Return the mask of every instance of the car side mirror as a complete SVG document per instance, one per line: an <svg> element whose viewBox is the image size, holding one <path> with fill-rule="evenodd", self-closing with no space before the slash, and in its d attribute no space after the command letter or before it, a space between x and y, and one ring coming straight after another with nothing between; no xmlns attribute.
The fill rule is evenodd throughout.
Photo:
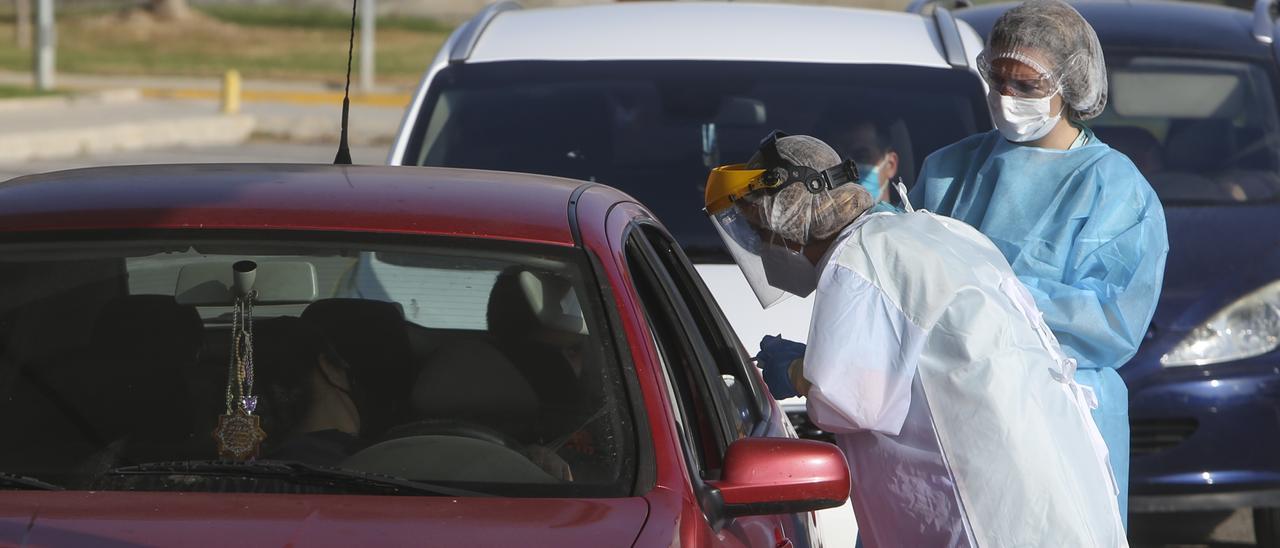
<svg viewBox="0 0 1280 548"><path fill-rule="evenodd" d="M725 456L721 479L706 482L718 490L728 517L806 512L841 506L848 497L850 489L850 475L844 455L838 447L829 443L787 438L743 438L731 444Z"/></svg>

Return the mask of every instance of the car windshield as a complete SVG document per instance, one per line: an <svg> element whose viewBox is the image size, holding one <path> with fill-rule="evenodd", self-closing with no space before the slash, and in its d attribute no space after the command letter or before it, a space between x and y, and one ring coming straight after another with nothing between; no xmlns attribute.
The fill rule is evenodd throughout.
<svg viewBox="0 0 1280 548"><path fill-rule="evenodd" d="M389 478L501 496L624 496L630 493L637 459L623 376L602 320L600 299L581 253L559 248L455 238L320 241L265 233L213 240L167 234L163 239L70 242L10 242L0 248L0 438L6 441L0 460L0 488L11 487L19 476L70 489L355 493L400 491L364 477ZM266 435L253 466L197 466L228 457L230 446L213 436L223 417L248 407ZM252 307L235 307L234 295L245 288L256 291ZM232 351L237 332L250 351ZM317 471L348 471L316 482Z"/></svg>
<svg viewBox="0 0 1280 548"><path fill-rule="evenodd" d="M1277 119L1276 94L1265 69L1253 63L1241 61L1108 54L1110 97L1106 111L1089 123L1101 140L1129 156L1144 174L1165 204L1229 204L1276 200L1280 192L1280 124Z"/></svg>
<svg viewBox="0 0 1280 548"><path fill-rule="evenodd" d="M831 143L844 157L871 164L887 149L899 154L898 173L909 187L922 160L932 150L990 127L980 80L971 72L955 69L885 65L685 61L551 62L520 61L453 65L437 75L407 144L403 163L537 173L603 182L627 192L654 211L696 262L725 262L729 260L701 208L708 170L720 164L747 162L769 130L813 135Z"/></svg>

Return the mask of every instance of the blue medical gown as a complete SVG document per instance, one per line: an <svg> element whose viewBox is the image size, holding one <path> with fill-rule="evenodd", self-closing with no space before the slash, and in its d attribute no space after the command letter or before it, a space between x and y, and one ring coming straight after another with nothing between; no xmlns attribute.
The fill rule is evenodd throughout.
<svg viewBox="0 0 1280 548"><path fill-rule="evenodd" d="M1105 440L1120 489L1121 516L1127 513L1129 449L1128 393L1116 370L1134 355L1154 313L1162 284L1168 244L1164 212L1151 186L1127 157L1088 134L1087 144L1067 151L1014 145L993 131L969 137L929 155L910 197L912 205L964 221L989 237L1009 261L1014 272L1031 292L1048 325L1068 354L1078 361L1076 381L1094 390L1100 406L1092 413Z"/></svg>

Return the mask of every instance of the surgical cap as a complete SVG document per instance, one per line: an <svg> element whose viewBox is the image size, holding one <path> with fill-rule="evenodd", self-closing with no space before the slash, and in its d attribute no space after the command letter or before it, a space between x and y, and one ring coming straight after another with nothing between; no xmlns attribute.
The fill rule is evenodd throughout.
<svg viewBox="0 0 1280 548"><path fill-rule="evenodd" d="M813 194L802 184L792 184L773 194L763 192L746 197L748 213L759 226L789 241L801 244L832 237L874 204L872 197L863 187L855 182ZM821 171L841 163L840 155L824 142L811 136L796 135L779 138L776 144L779 156L795 165L807 167ZM747 165L753 169L771 168L777 166L764 166L762 157L758 152Z"/></svg>
<svg viewBox="0 0 1280 548"><path fill-rule="evenodd" d="M1038 58L1046 64L1042 68L1060 85L1062 96L1077 120L1088 120L1100 114L1107 103L1108 85L1104 59L1100 44L1094 30L1076 10L1061 0L1029 0L1003 14L994 25L980 59L980 69L990 71L990 64L999 58L1025 59L1029 57Z"/></svg>

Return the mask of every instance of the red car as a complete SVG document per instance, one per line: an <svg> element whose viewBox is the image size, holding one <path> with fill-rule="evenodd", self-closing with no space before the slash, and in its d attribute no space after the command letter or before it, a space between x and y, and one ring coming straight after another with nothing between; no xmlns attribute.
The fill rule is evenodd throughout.
<svg viewBox="0 0 1280 548"><path fill-rule="evenodd" d="M650 212L622 193L601 185L537 176L447 169L282 165L204 165L88 169L17 178L0 187L0 545L141 545L800 546L814 544L812 510L841 505L850 490L846 463L835 446L797 439L684 253Z"/></svg>

